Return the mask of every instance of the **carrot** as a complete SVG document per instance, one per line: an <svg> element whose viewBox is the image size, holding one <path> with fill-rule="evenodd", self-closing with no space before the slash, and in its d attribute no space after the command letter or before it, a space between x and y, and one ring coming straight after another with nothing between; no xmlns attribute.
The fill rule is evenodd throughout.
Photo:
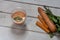
<svg viewBox="0 0 60 40"><path fill-rule="evenodd" d="M38 17L37 17L46 28L48 28L48 26L41 16L39 14Z"/></svg>
<svg viewBox="0 0 60 40"><path fill-rule="evenodd" d="M45 31L45 32L50 33L49 29L48 29L44 26L43 25L41 22L37 21L36 24L36 25Z"/></svg>
<svg viewBox="0 0 60 40"><path fill-rule="evenodd" d="M51 21L47 15L43 10L42 8L38 7L38 11L41 16L45 21L51 31L51 32L55 32L56 31L56 27L52 21Z"/></svg>

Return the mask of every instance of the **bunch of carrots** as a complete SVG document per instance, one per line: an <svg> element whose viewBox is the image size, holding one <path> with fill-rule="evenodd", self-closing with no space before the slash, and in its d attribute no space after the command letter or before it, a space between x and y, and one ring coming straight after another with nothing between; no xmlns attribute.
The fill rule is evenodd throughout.
<svg viewBox="0 0 60 40"><path fill-rule="evenodd" d="M53 33L57 32L57 27L56 27L56 24L53 21L55 20L51 20L54 19L51 16L54 16L49 12L50 10L46 10L45 12L44 9L41 8L41 7L38 7L38 13L40 14L37 17L40 20L36 22L36 25L45 31L46 33L51 34L50 36L53 37ZM48 9L46 7L43 8ZM47 12L48 12L48 13ZM49 13L50 13L50 14ZM50 14L51 14L51 15Z"/></svg>

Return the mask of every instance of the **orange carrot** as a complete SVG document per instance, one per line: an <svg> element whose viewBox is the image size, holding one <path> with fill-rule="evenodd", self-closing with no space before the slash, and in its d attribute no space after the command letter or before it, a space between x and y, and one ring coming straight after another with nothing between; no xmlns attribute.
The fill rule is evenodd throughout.
<svg viewBox="0 0 60 40"><path fill-rule="evenodd" d="M48 26L41 16L39 15L38 14L38 18L45 27L48 28Z"/></svg>
<svg viewBox="0 0 60 40"><path fill-rule="evenodd" d="M55 32L56 31L56 27L52 21L51 21L47 15L43 10L42 8L38 7L38 11L42 18L44 19L48 26L51 31L51 32Z"/></svg>
<svg viewBox="0 0 60 40"><path fill-rule="evenodd" d="M49 33L50 32L48 28L47 30L46 26L45 28L41 22L37 21L36 24L36 25L42 29L46 32Z"/></svg>

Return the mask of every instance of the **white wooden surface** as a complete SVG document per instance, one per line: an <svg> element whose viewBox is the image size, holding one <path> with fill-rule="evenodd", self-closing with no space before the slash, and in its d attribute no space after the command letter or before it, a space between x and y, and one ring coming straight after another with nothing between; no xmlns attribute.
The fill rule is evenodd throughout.
<svg viewBox="0 0 60 40"><path fill-rule="evenodd" d="M11 18L11 14L1 13L0 14L0 25L4 25L2 26L0 26L0 40L60 40L59 37L60 39L60 37L55 36L51 39L47 34L37 33L29 31L24 31L10 28L4 27L3 26L13 27L17 27L31 30L37 31L44 32L44 31L35 25L36 20L38 19L34 18L31 18L27 17L26 24L27 25L22 27L17 25L12 22ZM0 11L2 11L12 13L13 10L17 10L16 9L21 7L22 8L25 10L26 10L27 15L33 16L37 16L38 15L37 8L38 6L33 5L23 4L19 3L11 2L0 0ZM15 0L13 1L18 1L27 2L39 4L45 5L54 6L60 7L60 2L59 4L60 1L58 0ZM55 8L51 9L55 15L60 15L60 9L53 9Z"/></svg>

